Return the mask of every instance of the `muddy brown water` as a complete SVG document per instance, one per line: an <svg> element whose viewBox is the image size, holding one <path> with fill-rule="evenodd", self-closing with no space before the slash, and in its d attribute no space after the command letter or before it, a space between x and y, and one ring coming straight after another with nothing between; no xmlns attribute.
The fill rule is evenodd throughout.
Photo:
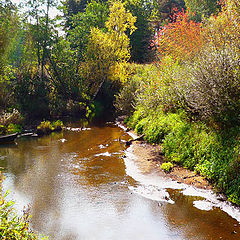
<svg viewBox="0 0 240 240"><path fill-rule="evenodd" d="M238 221L228 215L219 208L214 208L210 210L201 210L195 207L193 202L202 198L201 197L185 196L180 189L165 188L173 203L152 199L132 191L137 187L141 187L142 183L127 174L126 167L126 159L122 158L126 149L124 145L120 144L118 139L129 139L128 135L120 128L111 123L92 126L79 130L81 123L73 123L71 129L39 138L17 139L17 145L0 146L0 165L6 177L4 181L4 189L11 189L8 198L15 200L17 209L21 209L25 206L30 205L32 217L31 225L34 230L50 236L50 239L65 240L85 239L90 240L95 239L100 240L137 240L141 239L152 240L176 240L191 239L208 240L213 239L240 240L240 227Z"/></svg>

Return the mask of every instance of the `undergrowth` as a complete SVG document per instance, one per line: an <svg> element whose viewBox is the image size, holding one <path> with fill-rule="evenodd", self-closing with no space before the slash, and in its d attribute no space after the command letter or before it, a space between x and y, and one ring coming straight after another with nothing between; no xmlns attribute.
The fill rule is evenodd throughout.
<svg viewBox="0 0 240 240"><path fill-rule="evenodd" d="M195 122L188 119L187 115L183 110L172 113L164 113L162 110L152 111L145 116L139 107L130 118L126 121L129 127L134 128L137 133L144 134L145 140L151 143L161 143L163 151L167 161L178 164L195 171L205 177L216 186L218 190L226 194L226 195L230 201L239 205L240 203L240 157L239 153L240 147L240 127L233 127L230 129L218 131L212 128L203 122L197 121Z"/></svg>
<svg viewBox="0 0 240 240"><path fill-rule="evenodd" d="M0 239L5 240L39 240L37 239L47 240L48 238L46 237L33 232L30 228L29 224L30 216L29 209L24 209L23 214L22 216L19 216L16 211L14 207L14 202L12 201L7 201L6 198L8 192L3 195L2 192L1 186L2 182L2 176L0 172Z"/></svg>

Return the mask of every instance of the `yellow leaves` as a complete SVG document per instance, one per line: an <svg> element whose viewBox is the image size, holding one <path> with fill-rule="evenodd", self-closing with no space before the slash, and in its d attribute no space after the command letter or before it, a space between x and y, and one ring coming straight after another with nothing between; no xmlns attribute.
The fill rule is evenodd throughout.
<svg viewBox="0 0 240 240"><path fill-rule="evenodd" d="M222 10L217 16L213 16L209 18L205 25L205 39L207 43L207 44L211 44L213 46L218 49L220 49L225 46L230 46L231 44L231 49L234 45L235 46L237 51L240 41L239 42L240 34L240 2L237 0L225 0L222 5Z"/></svg>
<svg viewBox="0 0 240 240"><path fill-rule="evenodd" d="M125 4L119 1L114 1L110 7L110 12L108 20L106 23L106 26L109 32L116 35L120 35L124 34L127 29L129 29L131 35L136 29L136 27L134 25L136 21L136 17L133 17L131 13L127 10L126 10L124 6Z"/></svg>
<svg viewBox="0 0 240 240"><path fill-rule="evenodd" d="M112 80L116 78L113 75L111 78L111 72L116 72L116 69L123 71L123 74L125 68L120 66L130 59L130 41L128 37L125 32L129 29L131 34L137 28L133 25L136 21L136 17L133 17L129 11L125 9L124 4L118 1L112 3L108 20L107 19L106 26L109 32L104 32L97 28L92 28L89 38L85 59L88 65L89 72L89 78L99 80L104 79L107 77ZM117 79L121 79L121 77Z"/></svg>
<svg viewBox="0 0 240 240"><path fill-rule="evenodd" d="M109 73L109 79L112 81L118 81L122 84L124 85L131 77L135 72L135 70L133 66L132 68L132 64L128 63L124 61L125 62L118 63L111 67L110 66Z"/></svg>

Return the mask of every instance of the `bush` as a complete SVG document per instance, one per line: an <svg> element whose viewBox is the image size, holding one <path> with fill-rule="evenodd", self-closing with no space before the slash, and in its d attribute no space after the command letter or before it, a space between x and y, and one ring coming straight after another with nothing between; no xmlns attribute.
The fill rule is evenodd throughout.
<svg viewBox="0 0 240 240"><path fill-rule="evenodd" d="M49 134L49 133L54 131L58 131L62 130L63 126L64 126L62 121L61 120L57 120L57 121L51 123L50 121L42 121L37 127L37 133L40 134Z"/></svg>
<svg viewBox="0 0 240 240"><path fill-rule="evenodd" d="M33 232L30 228L29 224L30 216L29 209L23 211L23 215L22 216L18 216L15 209L14 208L14 202L12 201L6 201L5 197L8 193L4 195L2 195L2 190L0 186L0 235L1 239L12 240L35 240L40 239L45 240L49 238L37 234ZM1 177L0 184L1 186L2 180L2 176L0 173Z"/></svg>
<svg viewBox="0 0 240 240"><path fill-rule="evenodd" d="M37 130L38 134L47 134L53 131L54 129L52 126L50 121L42 121L38 127L37 125Z"/></svg>
<svg viewBox="0 0 240 240"><path fill-rule="evenodd" d="M1 113L0 118L0 125L8 126L11 123L15 124L19 124L23 122L23 118L19 111L17 109L13 109L13 110L8 112L6 111Z"/></svg>
<svg viewBox="0 0 240 240"><path fill-rule="evenodd" d="M161 166L161 169L165 171L166 172L170 172L172 170L173 166L173 164L169 162L165 163L164 162Z"/></svg>
<svg viewBox="0 0 240 240"><path fill-rule="evenodd" d="M118 112L122 114L130 115L134 110L134 106L136 94L136 92L139 88L140 83L137 81L137 77L136 76L129 80L128 84L126 84L116 96L116 99L114 105Z"/></svg>
<svg viewBox="0 0 240 240"><path fill-rule="evenodd" d="M135 74L131 76L116 96L115 95L116 99L114 104L118 112L129 115L134 111L134 107L136 103L137 96L142 92L144 88L146 88L145 84L152 79L153 79L156 73L157 69L154 65L134 65L135 67ZM132 72L134 72L133 69Z"/></svg>
<svg viewBox="0 0 240 240"><path fill-rule="evenodd" d="M219 50L213 47L209 47L205 49L199 54L197 59L194 64L190 69L189 73L190 75L189 82L185 87L185 98L189 106L197 112L199 113L202 118L222 124L227 125L240 122L240 81L239 60L240 56L235 50L233 45L228 47L225 47Z"/></svg>
<svg viewBox="0 0 240 240"><path fill-rule="evenodd" d="M21 125L17 124L10 123L7 128L7 133L10 134L15 133L19 133L23 130L22 129Z"/></svg>
<svg viewBox="0 0 240 240"><path fill-rule="evenodd" d="M0 135L5 135L6 131L6 127L4 125L0 125Z"/></svg>
<svg viewBox="0 0 240 240"><path fill-rule="evenodd" d="M52 121L52 125L51 123L53 130L54 131L58 131L62 130L62 129L64 126L62 121L61 120L57 120L53 122Z"/></svg>

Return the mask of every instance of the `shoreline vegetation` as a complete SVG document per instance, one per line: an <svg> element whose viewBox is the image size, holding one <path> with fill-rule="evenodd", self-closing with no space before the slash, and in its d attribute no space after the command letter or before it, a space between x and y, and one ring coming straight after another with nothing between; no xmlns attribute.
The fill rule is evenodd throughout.
<svg viewBox="0 0 240 240"><path fill-rule="evenodd" d="M136 157L136 163L143 174L148 173L154 172L154 169L157 169L158 175L161 176L172 179L172 180L202 189L213 190L213 187L209 181L205 177L201 176L195 172L181 166L177 164L175 164L171 167L170 171L166 171L162 168L162 164L166 163L166 159L163 153L161 144L152 144L143 139L143 136L138 136L133 138L126 142L126 146L132 146L132 152ZM117 123L120 123L119 127L124 126L125 130L128 134L130 131L130 136L138 134L133 130L127 127L127 125L121 120L125 118L121 116L117 118Z"/></svg>
<svg viewBox="0 0 240 240"><path fill-rule="evenodd" d="M6 196L8 195L8 191L3 195L2 189L2 185L3 177L2 173L0 171L0 236L2 240L13 240L17 239L26 240L35 240L37 239L46 240L49 238L45 236L44 235L35 233L31 230L29 221L31 216L30 215L30 210L29 208L23 209L23 213L20 216L14 208L14 202L12 201L6 200Z"/></svg>
<svg viewBox="0 0 240 240"><path fill-rule="evenodd" d="M116 112L120 115L126 115L125 124L143 137L148 143L161 145L161 152L165 157L166 163L161 166L165 172L175 171L173 166L178 165L191 170L204 177L219 191L225 194L230 202L240 205L240 69L239 65L240 53L240 0L162 0L135 0L86 1L66 0L59 2L55 0L25 1L27 12L21 12L23 5L17 6L9 0L2 0L0 4L0 135L21 131L21 127L31 122L37 122L39 134L47 133L62 128L62 122L53 124L43 119L62 119L66 116L90 119L103 116L106 112ZM58 5L59 16L54 17L49 13Z"/></svg>
<svg viewBox="0 0 240 240"><path fill-rule="evenodd" d="M239 39L240 29L240 3L236 0L224 0L219 6L219 10L214 14L199 21L194 21L194 15L190 10L176 11L172 16L172 20L168 21L156 34L152 44L155 48L158 59L155 64L149 64L137 66L136 73L128 80L128 84L124 86L116 97L115 105L120 112L127 115L125 122L129 128L134 129L139 135L143 135L146 141L153 144L160 144L167 163L163 168L170 171L173 163L189 169L204 177L220 192L224 193L229 201L240 206L240 162L239 158L240 142L240 71L239 67L240 49Z"/></svg>

